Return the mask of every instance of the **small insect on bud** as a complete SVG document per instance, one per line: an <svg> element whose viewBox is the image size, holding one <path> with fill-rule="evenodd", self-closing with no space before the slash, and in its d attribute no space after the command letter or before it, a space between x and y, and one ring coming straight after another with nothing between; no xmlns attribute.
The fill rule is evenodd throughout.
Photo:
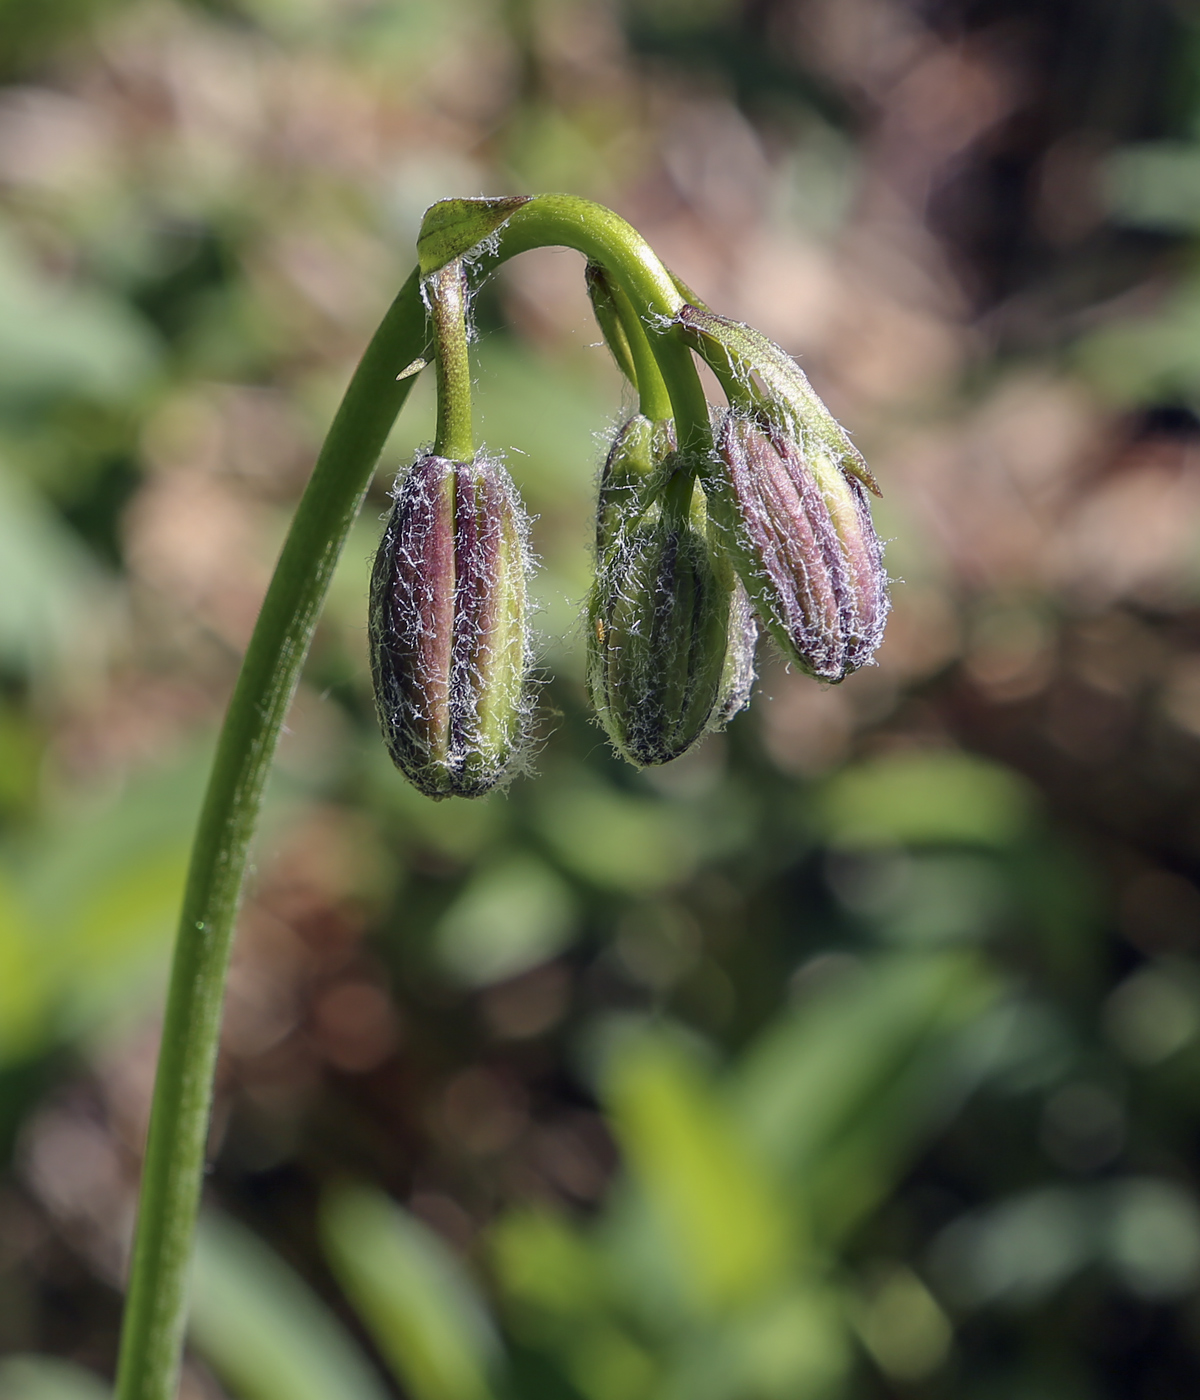
<svg viewBox="0 0 1200 1400"><path fill-rule="evenodd" d="M721 727L746 704L753 681L754 621L734 574L710 539L701 491L690 482L670 481L673 440L669 426L637 415L620 430L609 453L602 482L597 527L597 571L588 605L588 685L593 705L617 751L637 766L655 766L681 756L706 732ZM685 504L671 500L686 490Z"/></svg>
<svg viewBox="0 0 1200 1400"><path fill-rule="evenodd" d="M395 764L421 792L433 798L482 796L510 776L519 758L529 710L530 652L526 622L527 522L506 468L481 453L464 463L426 453L397 481L394 501L372 574L369 633L376 704L385 742Z"/></svg>
<svg viewBox="0 0 1200 1400"><path fill-rule="evenodd" d="M881 544L872 524L867 491L879 491L860 453L817 395L796 363L778 346L753 329L689 304L678 315L685 333L721 379L732 405L718 427L718 457L704 479L709 511L762 620L789 659L814 676L834 683L869 662L881 639L889 606Z"/></svg>

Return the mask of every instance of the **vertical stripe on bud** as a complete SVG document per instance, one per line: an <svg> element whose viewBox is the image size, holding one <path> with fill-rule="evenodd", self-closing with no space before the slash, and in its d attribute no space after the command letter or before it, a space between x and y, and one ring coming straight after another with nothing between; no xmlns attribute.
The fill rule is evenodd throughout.
<svg viewBox="0 0 1200 1400"><path fill-rule="evenodd" d="M516 491L503 465L480 454L464 463L425 453L397 483L391 512L373 569L369 628L376 703L384 738L393 761L418 789L430 797L481 796L510 775L519 757L529 708L529 648L526 617L527 525Z"/></svg>
<svg viewBox="0 0 1200 1400"><path fill-rule="evenodd" d="M789 658L816 678L837 682L869 661L881 639L888 608L881 544L875 532L863 482L831 457L823 441L814 437L807 453L789 432L767 428L753 418L730 409L718 429L719 466L704 480L711 514L764 623Z"/></svg>
<svg viewBox="0 0 1200 1400"><path fill-rule="evenodd" d="M674 444L669 424L655 424L637 415L618 432L605 466L597 522L597 571L588 605L588 685L592 702L617 751L638 766L657 765L681 756L708 730L719 728L745 705L753 679L754 622L733 573L710 540L701 490L689 486L690 506L670 508L670 459Z"/></svg>

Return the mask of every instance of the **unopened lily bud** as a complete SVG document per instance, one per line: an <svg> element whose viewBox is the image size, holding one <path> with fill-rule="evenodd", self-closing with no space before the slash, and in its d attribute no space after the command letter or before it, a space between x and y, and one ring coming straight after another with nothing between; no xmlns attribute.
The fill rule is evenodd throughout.
<svg viewBox="0 0 1200 1400"><path fill-rule="evenodd" d="M788 658L815 677L836 682L868 662L880 642L889 606L880 543L872 522L866 491L879 492L864 459L789 355L757 330L688 303L677 318L688 339L719 377L731 404L718 429L718 457L703 479L711 514L761 618Z"/></svg>
<svg viewBox="0 0 1200 1400"><path fill-rule="evenodd" d="M869 661L880 642L888 609L881 544L874 530L863 482L830 459L819 440L805 452L794 438L731 409L718 428L719 465L705 480L709 512L764 623L788 658L817 678L837 682Z"/></svg>
<svg viewBox="0 0 1200 1400"><path fill-rule="evenodd" d="M421 792L433 798L483 795L510 775L519 757L528 713L530 654L526 618L527 522L511 479L502 465L480 453L465 463L425 453L397 483L391 512L373 569L369 629L376 704L384 738L393 761Z"/></svg>
<svg viewBox="0 0 1200 1400"><path fill-rule="evenodd" d="M588 606L588 685L593 704L617 751L639 767L661 764L684 754L705 732L721 727L746 704L753 681L754 623L734 575L709 536L701 490L688 486L691 502L683 509L669 505L672 438L668 426L637 416L619 430L605 466L597 526L597 572Z"/></svg>
<svg viewBox="0 0 1200 1400"><path fill-rule="evenodd" d="M663 467L676 448L674 425L670 420L656 422L641 414L635 414L618 429L609 450L601 477L596 524L596 548L598 556L602 556L622 530L640 518L651 503L655 489L661 485Z"/></svg>

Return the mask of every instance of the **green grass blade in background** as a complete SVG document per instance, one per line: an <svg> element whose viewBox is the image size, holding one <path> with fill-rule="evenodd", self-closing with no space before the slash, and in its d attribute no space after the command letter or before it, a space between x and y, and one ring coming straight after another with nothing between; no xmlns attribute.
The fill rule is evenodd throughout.
<svg viewBox="0 0 1200 1400"><path fill-rule="evenodd" d="M52 1357L18 1354L0 1362L0 1396L5 1400L109 1400L109 1387L93 1373L77 1365Z"/></svg>
<svg viewBox="0 0 1200 1400"><path fill-rule="evenodd" d="M0 1065L13 1063L40 1046L48 1019L48 980L39 960L39 929L31 918L16 882L5 869L0 868Z"/></svg>
<svg viewBox="0 0 1200 1400"><path fill-rule="evenodd" d="M638 1400L659 1395L662 1379L660 1359L647 1346L643 1328L628 1323L638 1301L625 1289L605 1241L559 1214L546 1209L519 1208L500 1218L490 1233L489 1259L505 1308L506 1323L520 1343L534 1350L554 1375L558 1389L533 1388L532 1395L563 1400L577 1393L589 1400ZM530 1400L528 1381L519 1373L515 1379L520 1400Z"/></svg>
<svg viewBox="0 0 1200 1400"><path fill-rule="evenodd" d="M818 804L818 822L831 845L844 850L947 844L1006 849L1029 833L1036 804L1027 782L1010 769L973 755L951 751L887 754L844 769L823 786Z"/></svg>
<svg viewBox="0 0 1200 1400"><path fill-rule="evenodd" d="M194 1266L190 1334L192 1344L240 1400L384 1400L387 1393L352 1340L299 1276L277 1255L248 1230L227 1217L209 1211L199 1224Z"/></svg>
<svg viewBox="0 0 1200 1400"><path fill-rule="evenodd" d="M793 1248L794 1220L758 1161L746 1151L735 1124L697 1066L671 1036L655 1032L633 1033L615 1050L605 1076L605 1094L614 1127L632 1173L672 1243L686 1287L700 1307L718 1309L762 1293L781 1277Z"/></svg>
<svg viewBox="0 0 1200 1400"><path fill-rule="evenodd" d="M506 1298L573 1327L579 1319L604 1307L607 1300L608 1282L604 1261L589 1239L570 1221L545 1209L521 1208L502 1216L490 1233L490 1258Z"/></svg>
<svg viewBox="0 0 1200 1400"><path fill-rule="evenodd" d="M346 1293L404 1388L417 1400L485 1400L493 1394L490 1376L499 1355L499 1342L486 1308L463 1267L435 1234L377 1190L358 1186L335 1189L324 1200L321 1223L325 1252Z"/></svg>
<svg viewBox="0 0 1200 1400"><path fill-rule="evenodd" d="M53 683L71 687L76 693L96 683L113 635L118 595L114 582L105 576L82 543L63 524L43 497L13 469L6 455L0 462L0 665L44 688Z"/></svg>
<svg viewBox="0 0 1200 1400"><path fill-rule="evenodd" d="M69 1039L91 1035L143 999L161 978L184 877L190 833L202 791L205 755L132 779L118 803L94 807L84 803L43 824L32 840L13 839L0 849L0 1067Z"/></svg>
<svg viewBox="0 0 1200 1400"><path fill-rule="evenodd" d="M987 983L974 957L956 954L918 955L884 956L847 972L764 1033L735 1069L729 1086L738 1116L755 1148L790 1174L802 1176L881 1097L930 1038L973 1017L981 1010Z"/></svg>
<svg viewBox="0 0 1200 1400"><path fill-rule="evenodd" d="M124 299L103 288L67 284L46 274L7 222L0 226L0 390L4 399L45 403L57 393L71 393L99 400L121 400L138 391L157 370L161 347L145 320Z"/></svg>
<svg viewBox="0 0 1200 1400"><path fill-rule="evenodd" d="M961 1096L957 1036L995 997L995 982L972 955L954 954L884 956L847 973L765 1033L740 1064L730 1080L732 1104L750 1144L800 1189L823 1232L846 1226L891 1183L892 1175Z"/></svg>

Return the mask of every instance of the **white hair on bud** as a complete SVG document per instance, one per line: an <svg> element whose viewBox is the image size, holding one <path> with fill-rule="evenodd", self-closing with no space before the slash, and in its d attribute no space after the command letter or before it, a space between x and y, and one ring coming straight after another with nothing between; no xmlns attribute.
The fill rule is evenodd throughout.
<svg viewBox="0 0 1200 1400"><path fill-rule="evenodd" d="M480 795L506 783L526 765L527 736L534 703L533 654L527 619L527 588L532 569L528 518L503 462L480 452L469 462L456 462L422 451L392 487L393 504L372 576L370 627L377 707L384 734L394 761L418 788L432 797Z"/></svg>

